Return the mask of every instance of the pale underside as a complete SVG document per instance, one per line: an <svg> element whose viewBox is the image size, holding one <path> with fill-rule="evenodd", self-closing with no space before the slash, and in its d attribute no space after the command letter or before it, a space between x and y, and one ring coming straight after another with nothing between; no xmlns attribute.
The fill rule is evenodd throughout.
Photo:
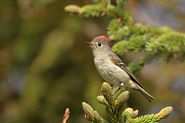
<svg viewBox="0 0 185 123"><path fill-rule="evenodd" d="M107 56L108 57L103 56L105 57L95 57L94 60L95 65L97 69L97 70L102 77L104 79L111 84L116 87L119 86L120 86L121 83L123 83L124 87L129 87L133 88L135 86L134 82L131 81L129 75L122 69L118 66L112 63L111 59Z"/></svg>

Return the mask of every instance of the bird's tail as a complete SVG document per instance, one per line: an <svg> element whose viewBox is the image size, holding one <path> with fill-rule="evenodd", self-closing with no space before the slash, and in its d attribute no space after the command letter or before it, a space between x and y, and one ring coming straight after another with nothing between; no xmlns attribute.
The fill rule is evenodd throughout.
<svg viewBox="0 0 185 123"><path fill-rule="evenodd" d="M151 102L156 99L152 96L141 87L140 86L136 89L150 102Z"/></svg>

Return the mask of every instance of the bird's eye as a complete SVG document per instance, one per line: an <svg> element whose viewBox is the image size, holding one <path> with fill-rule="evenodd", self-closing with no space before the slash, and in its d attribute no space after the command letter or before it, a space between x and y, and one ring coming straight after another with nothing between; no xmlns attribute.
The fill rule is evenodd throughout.
<svg viewBox="0 0 185 123"><path fill-rule="evenodd" d="M99 48L102 44L98 42L98 43Z"/></svg>

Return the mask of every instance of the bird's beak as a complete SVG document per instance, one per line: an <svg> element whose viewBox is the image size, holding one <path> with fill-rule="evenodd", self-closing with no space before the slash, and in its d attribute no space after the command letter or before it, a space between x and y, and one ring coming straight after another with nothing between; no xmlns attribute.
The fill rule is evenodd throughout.
<svg viewBox="0 0 185 123"><path fill-rule="evenodd" d="M84 43L88 44L92 49L93 46L91 42L87 41Z"/></svg>

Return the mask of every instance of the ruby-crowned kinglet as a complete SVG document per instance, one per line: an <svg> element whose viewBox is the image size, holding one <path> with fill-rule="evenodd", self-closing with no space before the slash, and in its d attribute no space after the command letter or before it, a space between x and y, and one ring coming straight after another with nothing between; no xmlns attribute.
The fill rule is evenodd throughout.
<svg viewBox="0 0 185 123"><path fill-rule="evenodd" d="M155 99L148 93L144 90L139 82L132 73L128 70L126 66L118 56L114 53L109 45L109 39L105 36L100 36L96 37L90 42L89 43L93 53L94 59L94 63L99 73L103 78L104 79L115 87L121 87L121 86L134 89L138 91L145 96L146 99L151 102L151 101Z"/></svg>

